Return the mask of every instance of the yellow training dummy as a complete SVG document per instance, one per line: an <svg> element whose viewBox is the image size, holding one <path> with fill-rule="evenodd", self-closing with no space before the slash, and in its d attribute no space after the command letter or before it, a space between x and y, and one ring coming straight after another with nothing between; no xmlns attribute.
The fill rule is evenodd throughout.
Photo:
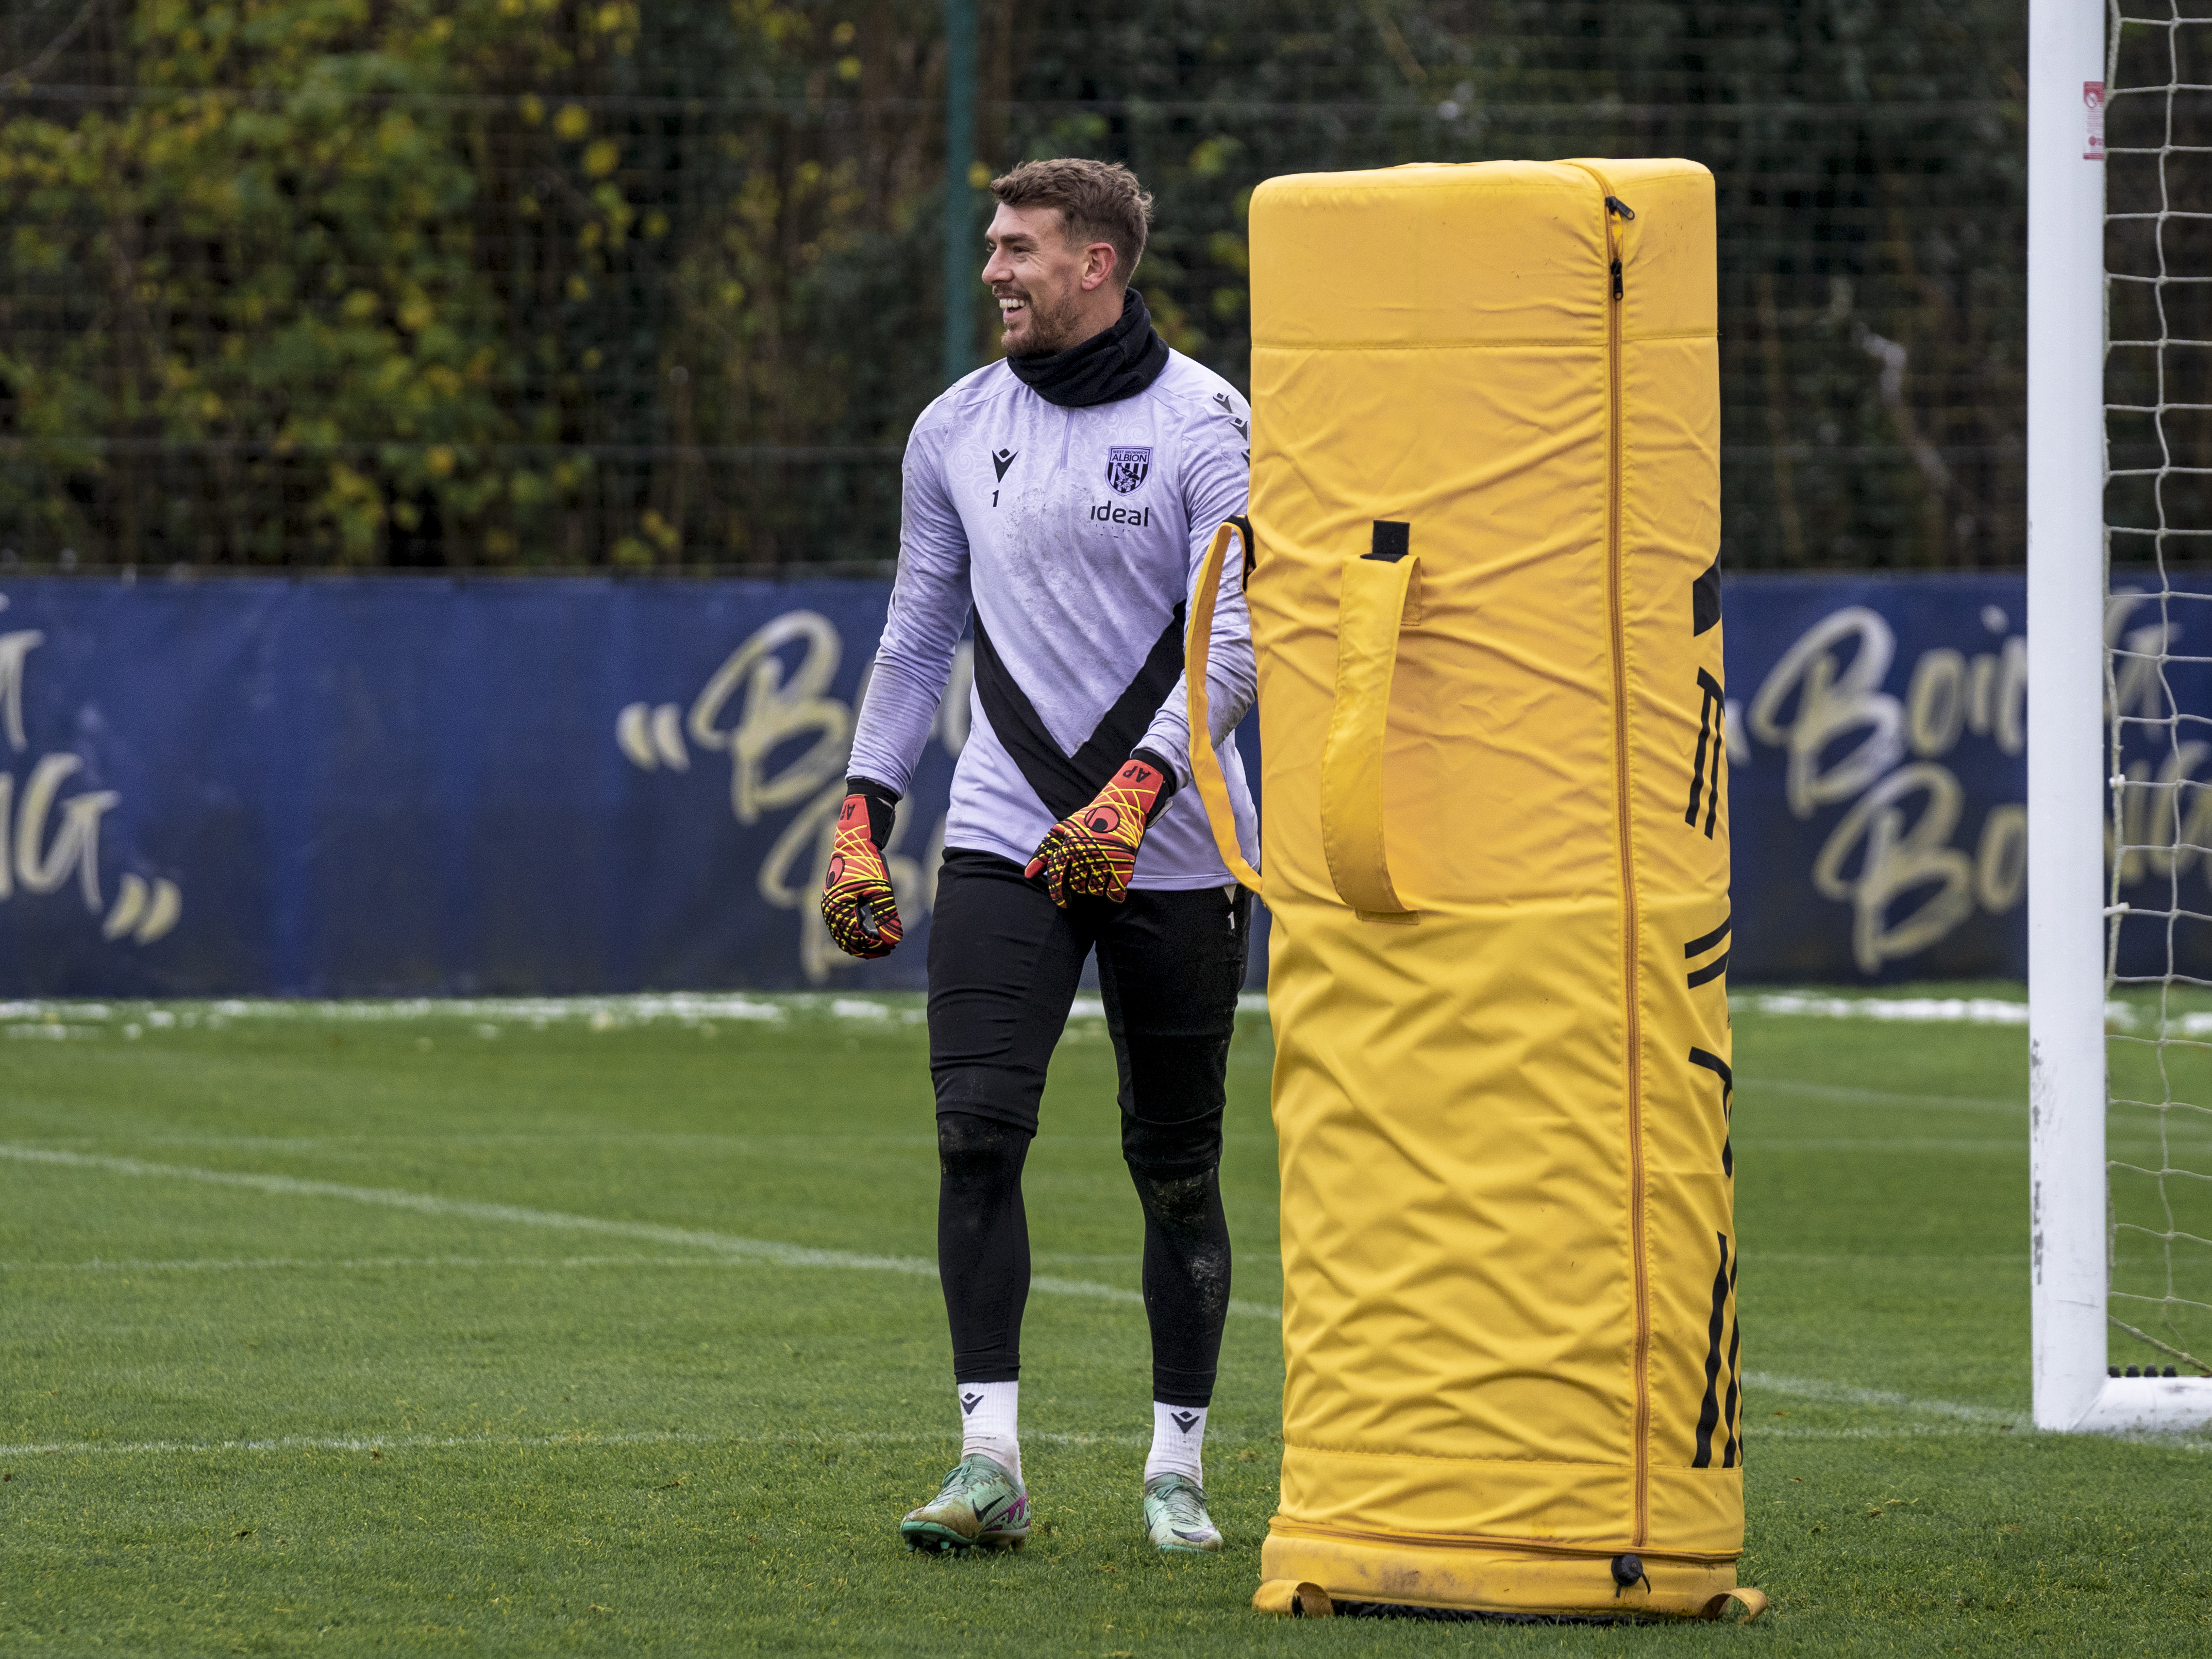
<svg viewBox="0 0 2212 1659"><path fill-rule="evenodd" d="M1712 179L1681 160L1430 166L1270 180L1251 202L1254 451L1249 528L1224 526L1199 582L1188 629L1193 731L1207 731L1203 660L1222 561L1243 560L1259 669L1275 1120L1280 1140L1286 1378L1281 1500L1262 1554L1262 1608L1313 1613L1351 1601L1513 1613L1721 1614L1734 1593L1743 1526L1727 1001L1729 838L1717 561L1719 425ZM1194 745L1222 854L1248 882L1213 755Z"/></svg>

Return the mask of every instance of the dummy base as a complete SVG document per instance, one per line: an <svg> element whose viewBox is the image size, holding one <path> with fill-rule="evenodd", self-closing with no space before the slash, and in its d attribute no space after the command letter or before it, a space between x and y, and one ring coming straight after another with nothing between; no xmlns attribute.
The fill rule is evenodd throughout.
<svg viewBox="0 0 2212 1659"><path fill-rule="evenodd" d="M1638 1553L1644 1576L1628 1586L1615 1583L1612 1555L1517 1548L1509 1545L1348 1535L1303 1526L1291 1528L1278 1520L1261 1549L1262 1585L1253 1603L1259 1612L1293 1616L1334 1616L1340 1603L1365 1617L1400 1609L1413 1617L1425 1612L1562 1619L1718 1619L1735 1599L1754 1618L1767 1604L1761 1592L1736 1586L1735 1563Z"/></svg>

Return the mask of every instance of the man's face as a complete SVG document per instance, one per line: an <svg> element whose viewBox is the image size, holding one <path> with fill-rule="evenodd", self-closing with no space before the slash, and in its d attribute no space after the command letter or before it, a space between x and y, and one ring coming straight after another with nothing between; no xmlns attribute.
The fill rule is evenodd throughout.
<svg viewBox="0 0 2212 1659"><path fill-rule="evenodd" d="M1060 209L1046 206L1018 209L1000 204L986 234L989 256L981 275L1000 305L1003 330L1002 345L1010 356L1048 356L1078 343L1113 321L1097 321L1116 258L1110 242L1074 243L1066 234Z"/></svg>

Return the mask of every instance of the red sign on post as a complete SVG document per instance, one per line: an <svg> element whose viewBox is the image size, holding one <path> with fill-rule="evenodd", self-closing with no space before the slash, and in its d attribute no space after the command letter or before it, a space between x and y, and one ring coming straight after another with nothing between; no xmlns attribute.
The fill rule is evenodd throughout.
<svg viewBox="0 0 2212 1659"><path fill-rule="evenodd" d="M2084 82L2082 96L2086 119L2085 148L2082 159L2101 162L2106 159L2106 84L2100 81Z"/></svg>

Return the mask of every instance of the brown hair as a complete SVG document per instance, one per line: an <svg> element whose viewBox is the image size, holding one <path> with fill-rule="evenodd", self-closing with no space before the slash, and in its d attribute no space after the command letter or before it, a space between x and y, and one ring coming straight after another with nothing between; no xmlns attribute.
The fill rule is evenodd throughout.
<svg viewBox="0 0 2212 1659"><path fill-rule="evenodd" d="M1071 242L1109 241L1116 252L1115 280L1125 288L1133 277L1146 246L1153 199L1127 166L1082 158L1057 158L1024 162L992 181L990 187L998 202L1011 208L1052 207L1060 210L1064 232Z"/></svg>

